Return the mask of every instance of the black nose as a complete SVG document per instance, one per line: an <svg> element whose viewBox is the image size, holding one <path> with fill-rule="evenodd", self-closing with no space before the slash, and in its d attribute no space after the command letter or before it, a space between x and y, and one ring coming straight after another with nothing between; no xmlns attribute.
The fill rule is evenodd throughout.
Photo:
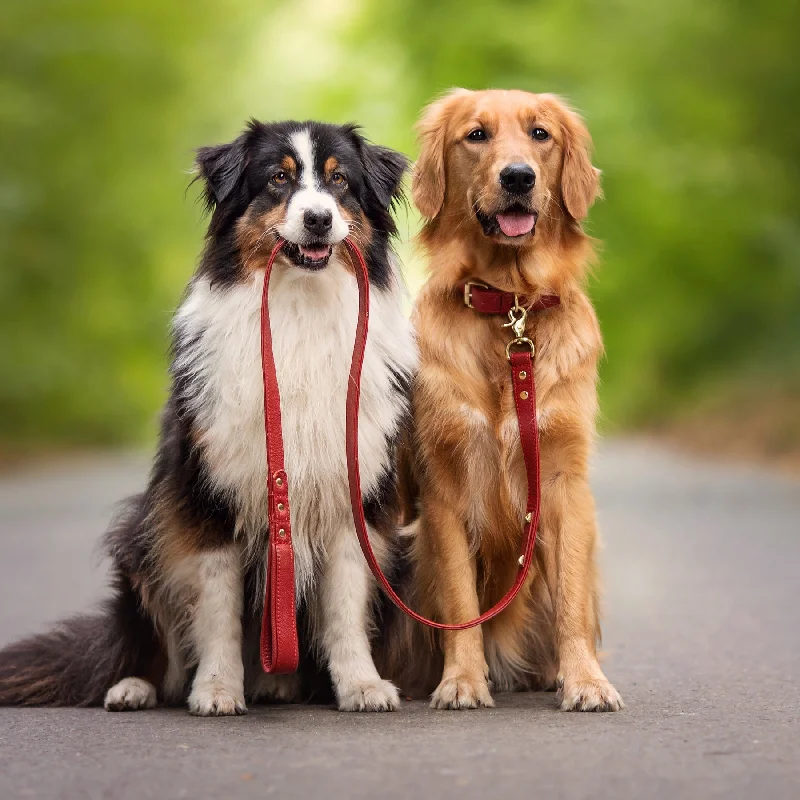
<svg viewBox="0 0 800 800"><path fill-rule="evenodd" d="M329 210L306 210L304 213L304 226L308 232L317 237L323 237L332 229L332 212Z"/></svg>
<svg viewBox="0 0 800 800"><path fill-rule="evenodd" d="M499 177L501 185L507 192L518 195L525 194L531 191L534 186L536 178L534 170L526 164L522 163L517 163L506 166L500 173Z"/></svg>

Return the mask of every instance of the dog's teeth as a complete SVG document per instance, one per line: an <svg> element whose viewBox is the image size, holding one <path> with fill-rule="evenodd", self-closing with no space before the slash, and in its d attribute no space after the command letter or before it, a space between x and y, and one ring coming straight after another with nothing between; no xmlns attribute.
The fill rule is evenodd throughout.
<svg viewBox="0 0 800 800"><path fill-rule="evenodd" d="M299 248L302 255L312 260L321 260L325 258L329 255L330 249L329 247L304 247L302 246Z"/></svg>

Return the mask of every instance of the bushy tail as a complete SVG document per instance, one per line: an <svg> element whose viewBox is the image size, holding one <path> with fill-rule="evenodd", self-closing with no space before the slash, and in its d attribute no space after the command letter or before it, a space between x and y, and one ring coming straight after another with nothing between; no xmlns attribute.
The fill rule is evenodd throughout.
<svg viewBox="0 0 800 800"><path fill-rule="evenodd" d="M135 675L148 676L159 652L153 625L141 614L135 594L126 579L119 579L116 594L97 614L78 615L58 623L50 632L28 638L12 644L0 651L0 705L39 706L89 706L102 704L106 691L122 678Z"/></svg>

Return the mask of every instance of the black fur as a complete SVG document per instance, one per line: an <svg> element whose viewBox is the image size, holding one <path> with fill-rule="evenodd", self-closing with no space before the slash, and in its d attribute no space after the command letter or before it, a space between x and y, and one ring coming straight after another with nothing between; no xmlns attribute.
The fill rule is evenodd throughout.
<svg viewBox="0 0 800 800"><path fill-rule="evenodd" d="M188 400L197 377L180 357L196 344L176 326L173 340L170 396L163 412L159 446L146 491L130 500L105 537L105 548L112 561L112 596L95 615L80 615L58 623L50 632L17 642L0 651L0 705L101 705L107 690L124 677L140 676L159 686L166 664L165 645L157 633L155 600L161 580L154 555L164 528L175 525L190 532L194 549L216 548L232 539L236 516L232 501L211 486L202 448L198 446L193 415ZM268 184L270 171L288 153L290 134L307 126L320 159L333 154L348 172L347 188L338 200L343 206L362 211L374 231L366 256L372 285L385 288L390 281L389 240L396 231L390 208L401 199L400 184L408 162L403 155L368 143L354 126L290 122L268 124L252 121L244 132L230 144L199 148L196 163L203 186L203 199L212 216L198 273L209 277L214 284L232 285L243 276L243 258L237 241L236 224L248 211L265 211L282 200ZM368 519L379 525L388 525L388 515L396 506L393 472L388 471L378 490L366 499ZM258 630L262 598L258 596L258 575L247 575L246 630ZM408 392L408 376L395 370L395 391ZM308 651L302 657L312 675L320 672Z"/></svg>
<svg viewBox="0 0 800 800"><path fill-rule="evenodd" d="M245 131L231 143L201 148L197 152L198 179L204 183L203 199L212 216L208 232L208 242L201 269L211 275L212 281L226 285L234 282L240 277L242 260L239 252L235 224L249 207L253 213L264 213L287 200L294 187L288 186L281 188L270 185L270 176L281 164L286 155L294 156L291 135L303 129L309 130L317 160L316 169L321 172L328 157L334 156L347 174L347 187L337 199L343 207L363 212L374 228L373 239L365 254L372 284L382 288L387 286L391 272L388 261L388 241L397 231L391 211L402 200L401 183L409 160L398 152L369 143L354 125L338 126L324 123L291 121L267 124L252 120Z"/></svg>
<svg viewBox="0 0 800 800"><path fill-rule="evenodd" d="M127 676L142 676L158 684L161 666L159 662L159 647L152 623L142 614L137 596L126 577L118 572L113 584L115 593L97 614L75 616L59 623L49 633L35 636L10 645L0 653L0 705L49 706L83 706L102 704L106 691L115 683Z"/></svg>

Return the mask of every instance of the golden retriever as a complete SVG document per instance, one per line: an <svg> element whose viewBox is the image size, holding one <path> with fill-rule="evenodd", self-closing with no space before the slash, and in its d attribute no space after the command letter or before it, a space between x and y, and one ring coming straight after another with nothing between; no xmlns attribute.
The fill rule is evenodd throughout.
<svg viewBox="0 0 800 800"><path fill-rule="evenodd" d="M529 314L526 335L536 343L535 374L541 442L541 522L534 563L526 585L510 607L483 627L438 635L443 658L431 706L452 709L493 706L490 686L502 691L558 688L561 710L618 710L624 704L598 664L596 649L600 636L596 558L598 543L594 503L588 480L588 462L595 435L597 364L603 348L597 319L583 286L593 247L581 224L599 193L599 174L590 161L590 137L580 117L555 96L514 91L470 91L458 89L427 107L420 122L421 154L414 170L412 198L426 220L420 239L429 259L430 276L415 305L415 320L421 360L413 398L416 441L412 445L419 517L413 541L412 599L423 612L447 623L464 622L492 606L509 588L519 567L527 486L505 346L511 337L503 317L478 314L465 305L462 286L469 279L524 296L531 304L547 293L561 296L560 306ZM434 681L409 663L406 637L400 636L391 644L395 675L407 683Z"/></svg>

